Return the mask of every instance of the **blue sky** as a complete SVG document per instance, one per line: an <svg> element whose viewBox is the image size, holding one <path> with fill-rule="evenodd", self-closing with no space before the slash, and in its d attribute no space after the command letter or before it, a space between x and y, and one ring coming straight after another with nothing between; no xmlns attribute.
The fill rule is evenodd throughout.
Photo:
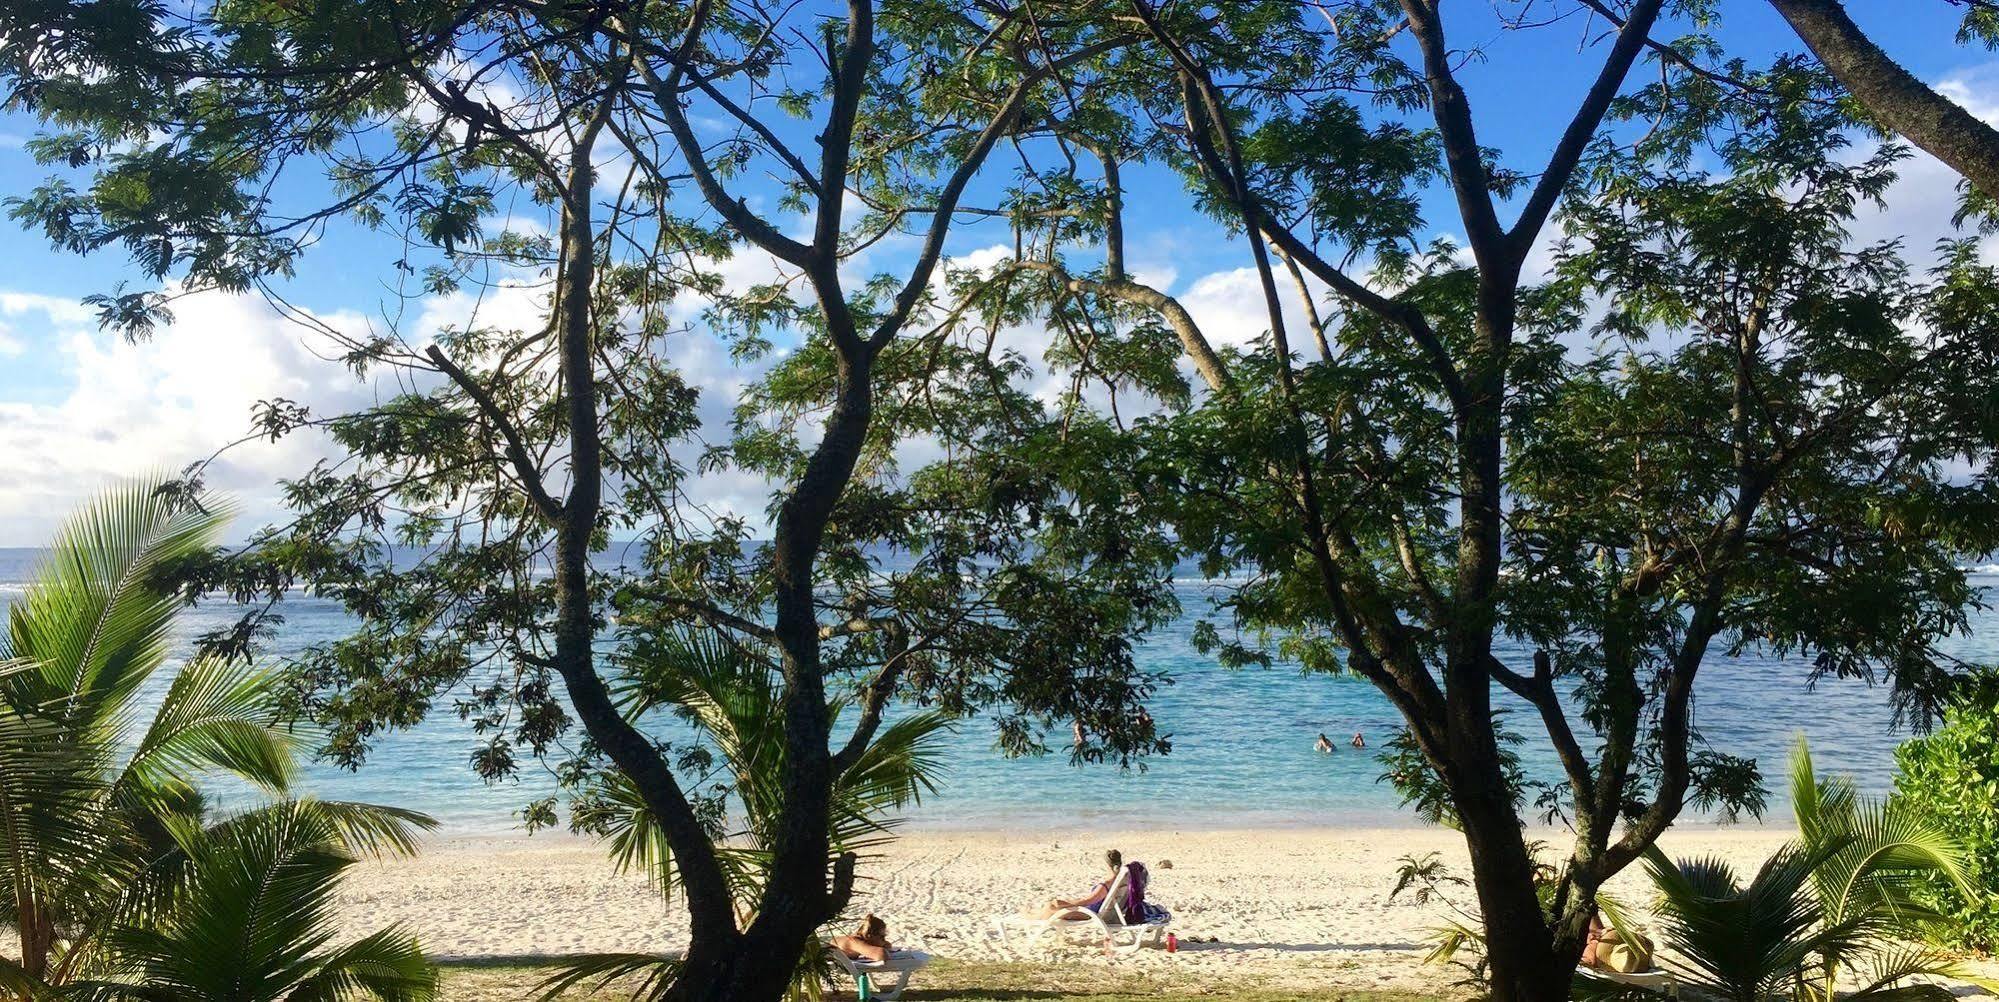
<svg viewBox="0 0 1999 1002"><path fill-rule="evenodd" d="M204 295L179 304L174 322L149 343L132 347L97 329L81 298L132 277L116 252L85 259L54 253L39 235L0 219L0 546L37 545L67 508L112 478L178 468L243 434L252 402L277 395L307 402L323 413L366 403L382 389L358 383L304 331L257 298ZM1489 56L1462 71L1485 144L1506 151L1508 166L1532 171L1564 124L1597 65L1599 50L1585 50L1580 20L1524 34L1499 31L1486 0L1460 0L1446 7L1454 47L1479 45ZM1142 177L1127 230L1133 267L1179 296L1224 340L1254 336L1260 309L1249 294L1244 248L1188 209L1173 181ZM1999 105L1999 58L1952 41L1960 10L1941 0L1851 0L1852 13L1905 65L1989 118ZM308 257L284 295L329 323L363 325L382 308L390 255L368 239L338 230ZM1903 236L1910 248L1924 248L1947 230L1955 177L1934 162L1920 156L1906 164L1887 211L1863 219L1857 238ZM275 518L274 481L303 471L321 451L314 442L297 441L234 451L214 479L244 507L244 527ZM1755 62L1800 46L1765 2L1727 0L1721 36L1730 50ZM35 123L0 115L0 196L24 193L48 175L21 149ZM689 343L686 363L718 414L748 373L733 369L717 346ZM749 514L762 509L762 485L717 481L716 504ZM1003 241L991 227L961 227L947 251L972 258ZM1445 193L1431 192L1424 211L1436 236L1455 235L1455 216ZM424 319L452 317L453 303L424 304ZM1534 0L1533 9L1549 13L1568 9L1568 0ZM902 249L890 244L874 262L892 270ZM991 177L1004 181L1003 159Z"/></svg>

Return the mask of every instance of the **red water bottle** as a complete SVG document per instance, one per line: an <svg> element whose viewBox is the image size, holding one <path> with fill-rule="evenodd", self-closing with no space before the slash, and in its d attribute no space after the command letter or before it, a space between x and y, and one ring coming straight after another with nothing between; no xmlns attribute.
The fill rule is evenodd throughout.
<svg viewBox="0 0 1999 1002"><path fill-rule="evenodd" d="M1166 937L1166 953L1177 953L1177 936L1169 931Z"/></svg>

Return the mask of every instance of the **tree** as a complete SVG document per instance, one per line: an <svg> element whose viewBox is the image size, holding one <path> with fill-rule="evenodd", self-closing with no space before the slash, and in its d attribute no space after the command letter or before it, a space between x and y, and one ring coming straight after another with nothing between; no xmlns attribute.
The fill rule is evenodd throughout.
<svg viewBox="0 0 1999 1002"><path fill-rule="evenodd" d="M1980 198L1976 210L1984 214L1991 200L1999 197L1999 131L1903 68L1850 17L1842 0L1769 0L1826 69L1878 124L1941 160L1966 179ZM1960 43L1978 41L1989 45L1999 38L1999 8L1983 0L1945 0L1966 10L1957 38ZM1668 42L1653 40L1649 44L1665 58L1719 83L1739 88L1743 82L1703 67L1694 55ZM1617 11L1599 0L1582 0L1584 5L1615 23L1623 23Z"/></svg>
<svg viewBox="0 0 1999 1002"><path fill-rule="evenodd" d="M130 894L146 863L147 833L162 817L184 813L199 800L193 781L205 770L224 770L271 791L284 791L294 775L290 736L278 727L279 694L266 674L240 662L198 657L177 670L156 710L146 716L140 690L165 665L179 598L161 575L214 542L227 512L177 505L141 482L110 491L63 524L29 589L8 609L8 627L0 646L0 813L0 859L7 891L5 920L19 934L19 972L38 983L61 985L78 978L103 948L101 921Z"/></svg>
<svg viewBox="0 0 1999 1002"><path fill-rule="evenodd" d="M1644 856L1657 895L1656 914L1663 920L1674 954L1663 962L1684 986L1718 997L1756 1002L1773 998L1829 1000L1846 997L1950 996L1934 978L1975 978L1944 951L1915 942L1933 930L1936 914L1918 903L1909 893L1931 879L1962 887L1967 875L1965 851L1940 825L1903 805L1860 797L1846 777L1819 777L1802 737L1790 762L1791 803L1801 834L1767 861L1746 886L1719 857L1673 861L1653 846ZM1444 963L1467 951L1474 959L1459 962L1480 985L1488 953L1478 916L1453 899L1452 890L1466 883L1432 855L1405 858L1394 893L1412 889L1418 902L1440 900L1458 916L1436 932L1437 943L1426 963ZM1658 998L1661 993L1612 979L1585 977L1575 987L1577 998ZM1622 903L1600 894L1598 904L1608 925L1628 937L1647 935ZM1554 891L1556 873L1547 868L1543 893Z"/></svg>
<svg viewBox="0 0 1999 1002"><path fill-rule="evenodd" d="M146 685L164 665L181 599L174 574L213 545L228 514L222 505L196 504L140 481L108 492L65 522L26 593L10 609L0 666L0 862L9 894L6 918L20 936L19 960L0 959L0 984L25 1002L50 992L85 991L120 997L263 1000L303 987L319 993L293 997L428 999L436 980L412 938L391 930L322 957L312 953L331 940L325 908L341 870L361 853L415 852L414 830L435 824L421 814L362 804L287 799L208 825L196 781L207 771L227 772L280 795L294 776L296 736L280 726L281 694L271 675L241 661L199 656L181 665L148 716ZM221 975L233 980L226 991L211 980ZM188 973L210 981L189 988ZM257 907L280 896L283 908Z"/></svg>
<svg viewBox="0 0 1999 1002"><path fill-rule="evenodd" d="M292 673L297 708L332 726L328 754L358 764L376 728L410 725L446 698L488 738L474 765L494 779L520 768L519 755L560 756L567 773L613 770L634 790L668 846L694 930L673 991L685 998L774 999L790 978L783 965L849 898L853 857L827 865L836 780L864 760L896 693L955 712L1003 703L1002 745L1030 752L1051 723L1072 724L1076 759L1127 758L1166 746L1140 705L1154 681L1132 662L1129 636L1170 614L1170 545L1109 470L1120 444L1107 422L1017 389L1024 360L937 317L933 297L955 208L998 144L1030 141L1062 102L1082 102L1136 34L1053 6L846 5L841 16L761 5L330 2L279 5L32 7L10 26L4 61L17 103L52 126L33 150L90 178L85 190L61 177L15 201L14 214L77 253L118 245L174 291L255 289L272 297L323 231L345 220L377 229L406 298L523 296L530 315L411 331L322 329L357 370L406 380L368 411L325 418L276 399L256 415L261 434L326 433L342 457L286 484L298 517L205 572L201 586L272 601L294 580L342 600L363 622L356 634L306 656ZM718 631L773 652L779 667L786 771L774 796L767 879L747 920L671 755L615 697L618 666L597 650L605 626L653 619ZM742 358L768 361L777 332L799 341L745 397L732 442L707 446L691 389L672 363L688 297ZM772 483L769 544L687 496L697 469ZM98 299L108 323L142 336L171 304L168 294L121 290ZM870 247L913 231L915 246L895 270L849 286ZM775 278L745 291L722 281L719 263L738 253L769 261ZM854 694L856 728L834 747L828 686ZM618 531L643 537L620 568L592 563ZM220 650L255 642L269 606L212 642ZM915 443L944 457L905 473L898 463ZM486 233L500 209L542 220ZM573 714L586 740L565 746Z"/></svg>
<svg viewBox="0 0 1999 1002"><path fill-rule="evenodd" d="M386 1002L426 1002L437 997L438 978L411 932L393 926L328 950L335 937L331 905L345 870L360 860L356 846L414 853L413 824L431 825L427 818L312 800L293 800L246 813L205 828L197 824L178 826L174 850L153 865L148 877L165 901L142 918L113 925L107 940L117 962L113 973L86 986L100 997L138 1002L270 1002L365 999Z"/></svg>
<svg viewBox="0 0 1999 1002"><path fill-rule="evenodd" d="M739 911L753 915L768 879L772 845L783 821L781 793L787 765L780 705L782 690L771 654L755 645L669 625L647 630L621 656L629 689L620 695L631 711L668 710L694 726L702 738L686 770L713 778L693 786ZM829 864L847 853L869 853L886 843L899 822L891 813L937 790L941 772L935 740L951 724L948 715L932 711L908 714L885 725L858 762L836 778L832 796ZM621 869L646 873L663 893L671 893L675 880L672 848L625 776L614 774L591 776L574 813L578 828L606 837ZM640 978L641 990L670 987L677 962L649 954L615 954L578 959L544 986L549 998L581 982ZM824 960L815 940L795 959L793 997L817 998ZM828 710L835 722L851 704L838 699Z"/></svg>
<svg viewBox="0 0 1999 1002"><path fill-rule="evenodd" d="M1953 557L1984 550L1990 478L1953 485L1945 463L1982 468L1992 440L1980 406L1991 380L1975 362L1993 335L1984 268L1956 244L1936 275L1912 277L1891 247L1849 248L1845 225L1892 177L1894 150L1853 165L1830 160L1851 124L1828 99L1832 85L1788 61L1762 72L1731 65L1748 90L1662 56L1665 84L1627 91L1625 83L1665 5L1639 2L1620 12L1596 77L1553 150L1524 172L1508 171L1480 141L1437 5L1415 1L1320 10L1238 5L1124 9L1155 39L1152 83L1126 92L1153 133L1123 142L1055 222L1026 222L1020 252L974 290L1074 325L1083 338L1178 345L1208 393L1140 423L1149 455L1133 472L1148 494L1174 498L1178 537L1216 573L1248 574L1224 606L1239 633L1202 638L1234 665L1290 656L1311 670L1352 672L1374 683L1404 715L1417 800L1446 809L1468 840L1497 999L1564 997L1602 883L1637 859L1686 807L1757 812L1762 798L1756 764L1705 746L1691 720L1696 679L1709 652L1751 646L1816 658L1819 673L1890 680L1901 707L1918 717L1934 711L1951 664L1931 642L1963 627L1972 596ZM1121 179L1147 159L1180 169L1202 205L1245 237L1268 329L1248 350L1223 352L1181 304L1123 271ZM1563 770L1538 799L1577 833L1546 906L1521 824L1525 788L1509 754L1494 689L1510 693L1537 719ZM1449 187L1468 245L1422 244L1418 191L1434 177ZM1560 217L1550 276L1525 271L1549 219ZM1391 120L1371 125L1347 96L1375 94ZM1530 647L1531 663L1507 664L1495 652L1502 637ZM1081 119L1068 136L1083 150L1108 147ZM1305 294L1287 315L1278 270ZM1723 165L1712 174L1694 168L1696 150Z"/></svg>

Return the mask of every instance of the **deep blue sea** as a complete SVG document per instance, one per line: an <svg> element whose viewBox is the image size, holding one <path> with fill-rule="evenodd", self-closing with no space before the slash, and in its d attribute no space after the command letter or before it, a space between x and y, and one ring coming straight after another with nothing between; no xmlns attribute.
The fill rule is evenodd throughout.
<svg viewBox="0 0 1999 1002"><path fill-rule="evenodd" d="M1087 827L1180 828L1391 825L1412 820L1379 776L1375 752L1398 728L1397 713L1367 682L1302 673L1292 668L1227 670L1194 651L1189 641L1196 620L1206 614L1211 585L1192 579L1180 584L1183 617L1145 640L1140 657L1176 681L1159 691L1149 708L1173 750L1129 771L1110 765L1071 766L1064 755L1009 760L996 751L989 721L965 719L947 741L945 788L907 814L913 826L962 828ZM1784 756L1800 731L1809 737L1821 769L1850 773L1867 792L1884 793L1892 782L1893 748L1909 735L1893 730L1884 692L1853 681L1825 680L1808 687L1805 663L1750 654L1713 658L1703 667L1696 711L1696 726L1718 750L1760 758L1780 821ZM554 789L553 779L530 763L518 780L487 786L466 765L477 739L443 702L423 726L381 738L366 766L352 773L321 763L308 769L304 789L319 796L402 805L430 812L453 834L501 833L516 828L519 805ZM351 622L335 602L300 596L283 603L284 626L269 648L272 657L341 635ZM1999 661L1999 612L1978 616L1972 635L1948 642L1949 653L1971 661ZM0 606L19 595L39 553L34 550L0 549ZM219 604L195 607L182 615L175 658L185 653L186 639L230 621L238 610ZM1513 718L1530 740L1521 752L1531 772L1553 777L1555 764L1530 714ZM1338 751L1328 756L1312 749L1321 730L1336 739ZM1345 742L1357 730L1371 742L1368 751L1354 751ZM1999 575L1981 574L1975 579L1989 591L1999 587Z"/></svg>

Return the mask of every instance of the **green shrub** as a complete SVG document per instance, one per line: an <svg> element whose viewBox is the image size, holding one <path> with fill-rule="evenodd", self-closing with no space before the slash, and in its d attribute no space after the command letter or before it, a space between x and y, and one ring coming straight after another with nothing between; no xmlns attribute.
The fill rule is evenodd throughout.
<svg viewBox="0 0 1999 1002"><path fill-rule="evenodd" d="M1974 899L1941 882L1934 882L1924 890L1927 903L1950 918L1943 938L1953 945L1989 952L1999 947L1999 673L1990 673L1964 689L1952 702L1939 729L1904 743L1897 751L1898 770L1894 798L1929 818L1949 833L1966 852L1972 883L1983 891Z"/></svg>

